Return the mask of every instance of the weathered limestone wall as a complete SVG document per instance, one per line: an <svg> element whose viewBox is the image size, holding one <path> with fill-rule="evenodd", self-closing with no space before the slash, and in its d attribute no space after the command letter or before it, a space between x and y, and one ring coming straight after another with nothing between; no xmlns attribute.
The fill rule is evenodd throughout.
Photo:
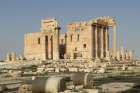
<svg viewBox="0 0 140 93"><path fill-rule="evenodd" d="M92 28L90 24L89 26L89 24L85 22L80 22L82 23L73 23L68 25L68 32L65 34L67 35L66 40L66 47L67 45L66 50L67 52L66 53L67 57L74 58L80 57L81 58L91 58L93 57L92 52L92 39L93 41L92 34Z"/></svg>
<svg viewBox="0 0 140 93"><path fill-rule="evenodd" d="M40 50L42 50L42 44L41 39L42 41L41 34L40 32L35 32L37 33L31 33L25 34L24 39L24 56L28 59L35 59L33 58L38 59L42 59L42 54L44 53Z"/></svg>

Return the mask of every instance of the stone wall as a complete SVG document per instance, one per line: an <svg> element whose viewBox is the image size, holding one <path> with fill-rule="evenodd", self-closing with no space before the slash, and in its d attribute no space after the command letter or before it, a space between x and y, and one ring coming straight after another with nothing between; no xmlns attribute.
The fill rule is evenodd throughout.
<svg viewBox="0 0 140 93"><path fill-rule="evenodd" d="M42 40L41 35L41 33L39 32L35 32L37 33L31 33L25 34L24 39L25 37L24 42L24 54L27 59L42 59L42 57L43 51L41 51L42 49L42 45L43 47L41 40Z"/></svg>

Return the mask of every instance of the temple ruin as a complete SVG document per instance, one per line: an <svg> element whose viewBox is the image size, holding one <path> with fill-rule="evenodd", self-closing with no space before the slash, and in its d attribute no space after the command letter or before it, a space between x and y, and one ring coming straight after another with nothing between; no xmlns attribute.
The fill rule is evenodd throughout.
<svg viewBox="0 0 140 93"><path fill-rule="evenodd" d="M111 59L122 60L129 60L133 59L133 56L132 51L127 50L127 51L122 50L124 49L119 49L117 45L117 34L116 29L117 25L116 21L113 17L105 16L103 17L99 17L88 21L78 22L74 22L67 25L67 32L60 34L60 30L61 30L57 20L53 18L47 19L43 19L41 22L41 30L40 32L30 33L25 34L24 41L24 55L26 59L37 59L44 60L51 59L55 60L62 59L79 59L77 58L84 59L103 59L107 60ZM112 33L112 39L111 36L110 36ZM109 45L112 44L112 47Z"/></svg>

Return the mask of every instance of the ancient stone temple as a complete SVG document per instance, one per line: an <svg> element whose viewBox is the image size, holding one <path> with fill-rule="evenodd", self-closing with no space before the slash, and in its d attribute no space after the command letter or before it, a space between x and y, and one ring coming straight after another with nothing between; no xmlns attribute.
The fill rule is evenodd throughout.
<svg viewBox="0 0 140 93"><path fill-rule="evenodd" d="M101 59L111 59L109 58L118 59L123 59L121 58L123 53L121 52L122 54L118 54L118 50L119 51L117 47L117 40L116 27L117 25L115 19L107 16L108 17L99 17L88 21L80 22L74 22L67 25L67 29L68 31L60 35L60 28L58 23L56 19L53 18L49 19L45 19L41 21L41 31L39 32L33 33L29 33L25 34L25 40L24 54L27 59L39 59L43 60L52 59L56 60L59 59L79 59L77 58L84 59L90 59L94 58ZM127 56L127 58L130 58L132 54L128 52L124 54L128 55ZM112 41L112 47L110 47L110 41ZM111 33L113 37L111 38L110 39L110 35Z"/></svg>

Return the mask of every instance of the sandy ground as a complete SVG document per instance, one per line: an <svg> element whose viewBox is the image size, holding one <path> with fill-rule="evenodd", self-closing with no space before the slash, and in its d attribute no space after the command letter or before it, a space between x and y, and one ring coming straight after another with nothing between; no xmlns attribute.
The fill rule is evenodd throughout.
<svg viewBox="0 0 140 93"><path fill-rule="evenodd" d="M108 91L118 93L119 92L126 91L134 87L135 84L133 83L119 82L112 82L114 83L109 83L101 85L102 89Z"/></svg>

